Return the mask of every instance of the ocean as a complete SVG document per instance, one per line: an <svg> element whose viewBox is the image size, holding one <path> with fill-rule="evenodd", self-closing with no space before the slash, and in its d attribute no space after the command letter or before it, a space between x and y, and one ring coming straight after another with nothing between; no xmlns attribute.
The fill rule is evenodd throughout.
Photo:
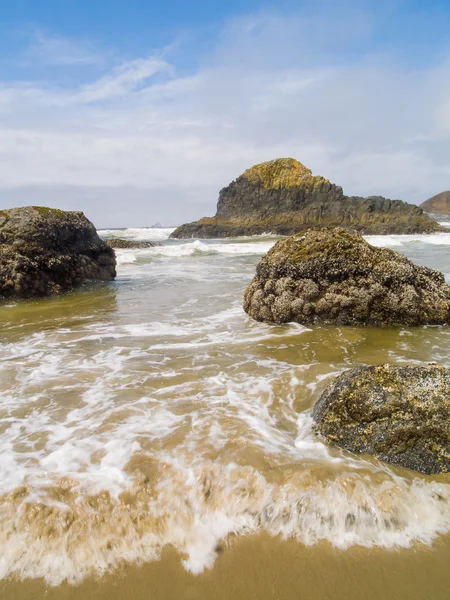
<svg viewBox="0 0 450 600"><path fill-rule="evenodd" d="M116 250L119 271L116 282L90 285L66 295L27 302L3 302L0 313L0 597L21 599L30 598L286 598L396 598L444 600L449 597L450 519L450 475L427 477L329 446L311 432L310 410L326 386L343 370L362 364L419 364L434 362L450 367L450 328L385 328L277 326L254 322L242 310L242 296L260 258L278 239L270 236L217 240L169 240L170 228L134 228L98 231L101 236L160 242L164 245L146 249ZM418 263L443 271L450 283L450 232L428 235L367 236L369 244L391 247Z"/></svg>

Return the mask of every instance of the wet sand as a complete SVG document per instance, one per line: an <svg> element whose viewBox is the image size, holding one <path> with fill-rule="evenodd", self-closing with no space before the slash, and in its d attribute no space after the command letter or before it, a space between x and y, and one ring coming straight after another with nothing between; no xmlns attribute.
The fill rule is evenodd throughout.
<svg viewBox="0 0 450 600"><path fill-rule="evenodd" d="M354 547L344 551L335 550L327 542L309 548L291 540L285 541L265 535L232 539L223 549L213 568L197 576L188 573L181 565L178 554L172 549L166 549L160 561L139 566L125 566L114 573L98 580L88 579L77 587L67 584L57 587L48 587L42 581L34 580L19 582L10 580L0 583L0 597L9 600L122 600L128 598L135 600L244 600L377 600L383 598L391 600L447 600L450 596L450 536L443 537L431 548L420 545L408 550L367 549Z"/></svg>

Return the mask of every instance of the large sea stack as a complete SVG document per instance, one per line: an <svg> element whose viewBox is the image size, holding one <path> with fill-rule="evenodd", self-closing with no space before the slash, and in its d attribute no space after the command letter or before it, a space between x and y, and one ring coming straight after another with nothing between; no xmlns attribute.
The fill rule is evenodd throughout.
<svg viewBox="0 0 450 600"><path fill-rule="evenodd" d="M342 189L321 176L313 176L311 170L292 158L282 158L259 164L247 170L220 193L215 217L202 219L193 223L182 225L170 235L175 238L208 238L231 237L269 233L283 235L290 235L313 226L343 226L368 234L417 233L428 233L441 230L441 226L426 215L421 208L398 200L391 200L377 196L365 198L345 196Z"/></svg>
<svg viewBox="0 0 450 600"><path fill-rule="evenodd" d="M112 280L116 274L115 268L116 262L114 250L99 237L93 224L80 212L70 212L42 207L28 207L0 210L0 298L19 297L26 298L50 295L74 288L88 280Z"/></svg>
<svg viewBox="0 0 450 600"><path fill-rule="evenodd" d="M420 207L426 212L435 215L447 217L450 217L450 191L444 191L430 198L421 204Z"/></svg>
<svg viewBox="0 0 450 600"><path fill-rule="evenodd" d="M406 467L428 474L450 472L450 369L435 365L419 366L384 366L359 367L344 373L335 380L322 395L314 407L312 415L316 423L316 429L331 442L351 452L372 454L387 462Z"/></svg>
<svg viewBox="0 0 450 600"><path fill-rule="evenodd" d="M414 326L428 324L450 324L450 289L441 273L432 269L414 264L404 256L390 249L371 246L362 236L342 228L312 229L278 241L257 266L256 274L244 294L244 309L255 320L276 323L297 322L301 324L371 325L375 326L392 325Z"/></svg>

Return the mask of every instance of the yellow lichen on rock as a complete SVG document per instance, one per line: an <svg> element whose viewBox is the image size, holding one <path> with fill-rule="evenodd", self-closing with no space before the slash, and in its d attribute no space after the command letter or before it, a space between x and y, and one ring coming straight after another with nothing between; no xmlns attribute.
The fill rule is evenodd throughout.
<svg viewBox="0 0 450 600"><path fill-rule="evenodd" d="M220 191L215 216L180 226L171 234L171 238L217 238L268 234L289 235L315 227L332 227L341 226L367 234L392 234L431 233L437 231L444 231L444 227L424 214L419 207L397 200L392 200L379 196L361 197L344 195L342 188L319 175L315 176L304 164L292 158L278 158L252 166Z"/></svg>
<svg viewBox="0 0 450 600"><path fill-rule="evenodd" d="M325 178L318 176L313 176L311 170L298 161L292 158L280 158L255 165L245 171L241 176L246 178L251 184L262 184L265 189L279 189L310 184L315 185L326 182Z"/></svg>

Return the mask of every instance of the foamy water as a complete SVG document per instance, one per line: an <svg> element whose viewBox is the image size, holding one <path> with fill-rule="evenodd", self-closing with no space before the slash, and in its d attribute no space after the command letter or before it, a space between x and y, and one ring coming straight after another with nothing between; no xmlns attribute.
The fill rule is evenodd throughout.
<svg viewBox="0 0 450 600"><path fill-rule="evenodd" d="M112 238L121 238L129 240L142 241L151 241L166 240L175 229L174 227L168 228L164 228L137 228L115 229L104 229L98 231L99 235L107 239Z"/></svg>
<svg viewBox="0 0 450 600"><path fill-rule="evenodd" d="M323 539L342 549L353 545L406 548L414 542L431 544L437 535L450 530L450 483L447 477L426 478L327 446L311 432L310 409L324 388L343 370L359 364L438 362L448 366L449 330L437 328L410 329L306 328L293 324L281 327L255 323L242 311L242 294L260 258L276 241L265 237L237 240L168 240L170 229L123 230L103 231L102 235L163 242L164 246L140 250L118 250L118 281L29 304L11 303L0 306L2 337L0 341L0 576L43 577L50 583L72 582L113 569L123 561L157 561L165 545L175 546L186 569L194 573L213 567L219 548L231 533L239 535L264 531L312 545ZM450 233L425 236L369 236L370 243L395 247L417 261L449 272Z"/></svg>

